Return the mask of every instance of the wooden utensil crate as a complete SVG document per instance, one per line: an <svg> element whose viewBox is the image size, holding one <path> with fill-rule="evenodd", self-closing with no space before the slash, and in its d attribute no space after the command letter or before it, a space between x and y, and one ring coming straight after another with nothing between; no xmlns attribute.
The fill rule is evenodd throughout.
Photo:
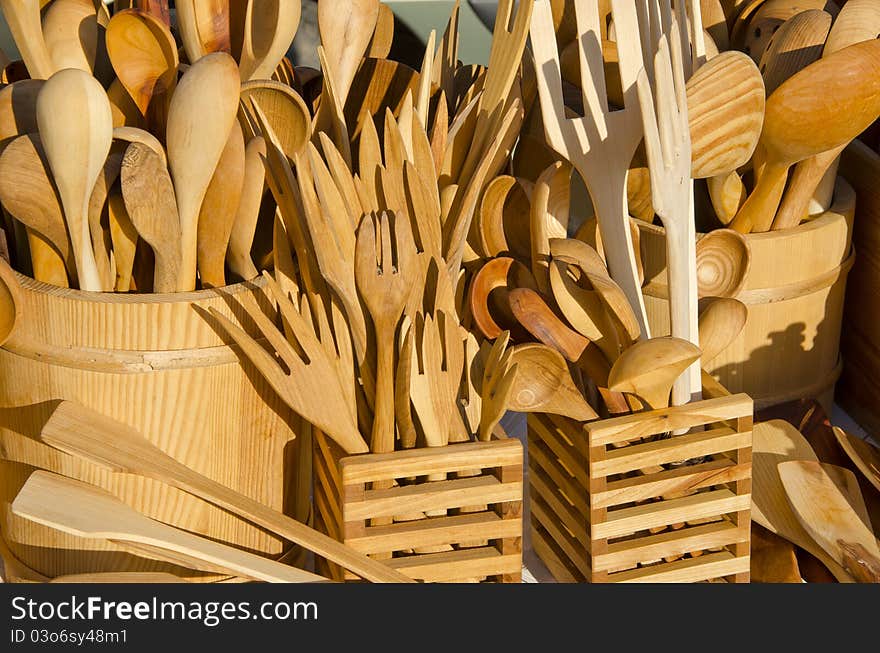
<svg viewBox="0 0 880 653"><path fill-rule="evenodd" d="M746 394L713 397L681 407L667 408L586 423L546 414L528 415L528 468L530 523L533 548L559 582L693 582L715 580L742 583L749 582L750 544L752 401ZM686 435L668 435L672 431L695 429ZM680 465L684 459L697 464Z"/></svg>
<svg viewBox="0 0 880 653"><path fill-rule="evenodd" d="M438 448L420 448L384 454L347 455L327 437L316 431L314 450L314 495L316 528L363 553L378 558L415 579L430 582L465 582L477 580L511 583L521 582L522 550L523 445L516 439L461 443ZM318 571L336 580L357 580L355 576L321 558L317 562ZM439 510L447 515L425 517L424 513L436 514ZM444 475L448 480L426 480Z"/></svg>

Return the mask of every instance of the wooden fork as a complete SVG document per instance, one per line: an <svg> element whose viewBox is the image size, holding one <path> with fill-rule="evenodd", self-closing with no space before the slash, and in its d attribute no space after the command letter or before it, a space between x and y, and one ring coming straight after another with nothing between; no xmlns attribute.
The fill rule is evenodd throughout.
<svg viewBox="0 0 880 653"><path fill-rule="evenodd" d="M630 0L611 0L616 34L628 36L618 39L619 67L625 107L618 111L609 111L603 64L598 6L595 0L574 0L578 37L581 80L585 117L567 119L563 96L560 62L556 44L550 0L536 0L530 33L532 42L538 90L546 137L549 145L569 160L587 185L595 208L611 275L623 289L638 318L643 338L650 338L650 333L634 255L627 208L626 181L628 168L642 137L640 112L635 82L642 65L641 42L635 4Z"/></svg>

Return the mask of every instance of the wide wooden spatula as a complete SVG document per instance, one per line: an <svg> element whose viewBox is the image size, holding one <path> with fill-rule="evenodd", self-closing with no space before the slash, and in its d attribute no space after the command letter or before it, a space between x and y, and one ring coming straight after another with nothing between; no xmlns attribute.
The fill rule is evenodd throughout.
<svg viewBox="0 0 880 653"><path fill-rule="evenodd" d="M20 517L81 537L105 539L152 552L159 551L169 553L172 559L201 568L207 563L210 567L225 569L246 577L269 582L324 582L328 580L312 573L218 543L155 521L136 511L103 489L43 470L39 470L32 473L13 501L12 512Z"/></svg>
<svg viewBox="0 0 880 653"><path fill-rule="evenodd" d="M234 513L350 570L368 580L376 582L413 582L410 578L341 544L293 519L200 474L170 457L129 426L95 412L75 402L64 401L55 410L41 432L41 441L69 454L83 458L115 472L134 474L155 479L201 498Z"/></svg>

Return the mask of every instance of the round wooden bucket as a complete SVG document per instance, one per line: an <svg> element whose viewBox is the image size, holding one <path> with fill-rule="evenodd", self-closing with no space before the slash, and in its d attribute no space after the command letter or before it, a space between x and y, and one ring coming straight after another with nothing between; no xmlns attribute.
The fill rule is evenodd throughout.
<svg viewBox="0 0 880 653"><path fill-rule="evenodd" d="M191 571L130 552L106 541L75 537L12 515L10 504L34 467L41 467L103 487L137 510L159 521L267 556L278 557L285 553L286 542L218 508L164 484L132 475L113 474L50 448L35 440L60 399L73 400L134 427L159 448L190 468L280 511L289 505L294 441L299 422L251 365L242 359L207 311L213 306L257 336L255 328L236 300L251 293L265 306L261 280L220 289L164 295L97 294L58 288L18 275L22 290L21 316L13 335L0 350L0 532L10 553L25 567L47 577L103 571L171 571L192 580L214 581L226 577L215 570Z"/></svg>
<svg viewBox="0 0 880 653"><path fill-rule="evenodd" d="M751 265L738 299L748 306L749 314L745 328L738 338L712 360L703 361L703 366L732 393L747 392L754 400L757 409L801 398L817 398L829 413L833 404L834 385L842 370L839 347L847 275L853 264L855 255L851 242L855 197L853 189L842 177L837 179L833 204L827 212L792 229L746 235L751 251ZM664 229L638 220L645 277L643 291L649 323L655 336L670 333L666 285Z"/></svg>

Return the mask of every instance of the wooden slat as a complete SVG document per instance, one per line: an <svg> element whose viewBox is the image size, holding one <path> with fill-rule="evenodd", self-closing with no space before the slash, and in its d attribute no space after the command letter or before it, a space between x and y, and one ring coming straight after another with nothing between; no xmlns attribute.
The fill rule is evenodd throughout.
<svg viewBox="0 0 880 653"><path fill-rule="evenodd" d="M367 454L345 457L340 462L342 485L355 484L409 477L499 467L522 464L523 457L522 446L518 439L506 439L497 441L461 443L440 448L420 448L383 454Z"/></svg>
<svg viewBox="0 0 880 653"><path fill-rule="evenodd" d="M550 479L538 469L533 469L529 476L530 490L530 497L535 498L540 497L554 514L557 520L561 521L583 547L589 547L589 536L587 530L587 520L585 516L577 512L572 505L567 502L561 497Z"/></svg>
<svg viewBox="0 0 880 653"><path fill-rule="evenodd" d="M690 429L694 427L738 418L752 413L752 399L743 393L699 402L695 405L688 405L632 414L600 421L585 423L584 427L591 446L617 443L656 435L670 431Z"/></svg>
<svg viewBox="0 0 880 653"><path fill-rule="evenodd" d="M415 579L430 582L440 582L463 581L474 577L521 573L522 561L520 554L503 555L493 547L483 547L456 550L449 552L427 554L395 558L388 561L389 566Z"/></svg>
<svg viewBox="0 0 880 653"><path fill-rule="evenodd" d="M564 583L574 583L585 582L586 578L579 572L563 553L559 552L553 541L540 525L531 530L532 549L545 565L556 581Z"/></svg>
<svg viewBox="0 0 880 653"><path fill-rule="evenodd" d="M404 522L386 526L368 527L365 536L347 539L346 544L359 551L366 554L395 551L411 548L451 544L478 539L483 540L522 537L522 520L503 519L494 512L482 512Z"/></svg>
<svg viewBox="0 0 880 653"><path fill-rule="evenodd" d="M333 477L333 469L328 464L328 462L321 453L317 453L313 458L313 473L322 489L326 493L328 498L338 512L341 501L341 488L336 484L336 480Z"/></svg>
<svg viewBox="0 0 880 653"><path fill-rule="evenodd" d="M645 504L610 512L606 523L596 523L592 525L592 536L594 540L623 536L642 530L669 525L681 522L735 512L749 510L751 506L751 495L738 496L726 488L690 496Z"/></svg>
<svg viewBox="0 0 880 653"><path fill-rule="evenodd" d="M342 537L341 526L342 522L342 518L339 512L339 506L332 501L328 499L327 495L321 490L316 490L314 497L316 512L321 515L326 530L324 532L334 539L341 541Z"/></svg>
<svg viewBox="0 0 880 653"><path fill-rule="evenodd" d="M586 457L577 451L555 430L547 427L546 423L535 419L530 428L531 437L538 438L547 445L569 471L585 488L589 482L586 470L587 462Z"/></svg>
<svg viewBox="0 0 880 653"><path fill-rule="evenodd" d="M318 444L315 450L318 457L323 461L328 472L337 490L337 496L342 487L341 478L338 471L339 456L334 454L332 449L337 446L329 440L325 435L316 429L314 429L314 436L313 440Z"/></svg>
<svg viewBox="0 0 880 653"><path fill-rule="evenodd" d="M544 424L560 436L565 438L568 442L578 453L585 457L587 456L588 443L584 427L584 423L576 421L566 417L552 414L540 415Z"/></svg>
<svg viewBox="0 0 880 653"><path fill-rule="evenodd" d="M620 572L609 576L609 582L648 583L687 583L698 582L735 574L748 573L750 568L750 560L748 556L736 558L729 550L705 555L695 558L688 558L652 566Z"/></svg>
<svg viewBox="0 0 880 653"><path fill-rule="evenodd" d="M590 567L587 561L587 551L583 544L570 534L555 517L553 513L539 497L531 503L530 515L544 528L548 535L565 554L569 561L576 566L578 570L586 576L590 573Z"/></svg>
<svg viewBox="0 0 880 653"><path fill-rule="evenodd" d="M636 564L667 557L683 555L690 552L747 541L749 537L748 527L739 527L728 520L716 523L663 532L655 535L609 544L608 553L595 556L593 560L593 570L604 571L624 567L634 567Z"/></svg>
<svg viewBox="0 0 880 653"><path fill-rule="evenodd" d="M751 464L736 464L730 459L722 458L697 465L675 468L654 474L626 478L608 483L606 491L596 493L591 497L595 508L607 507L659 497L665 494L695 490L751 477Z"/></svg>
<svg viewBox="0 0 880 653"><path fill-rule="evenodd" d="M682 435L667 439L629 446L608 452L603 460L594 461L590 470L592 478L603 478L653 466L685 460L705 455L711 455L747 446L751 443L752 433L738 433L727 427Z"/></svg>
<svg viewBox="0 0 880 653"><path fill-rule="evenodd" d="M580 513L586 516L589 510L586 497L586 489L577 484L576 480L562 465L543 442L534 439L529 442L529 465L531 470L537 467L541 468L552 480L559 490Z"/></svg>
<svg viewBox="0 0 880 653"><path fill-rule="evenodd" d="M366 491L364 501L350 501L346 506L346 519L351 521L433 510L439 510L474 505L491 504L504 501L522 501L523 482L501 483L496 477L489 475L434 482L388 489Z"/></svg>

